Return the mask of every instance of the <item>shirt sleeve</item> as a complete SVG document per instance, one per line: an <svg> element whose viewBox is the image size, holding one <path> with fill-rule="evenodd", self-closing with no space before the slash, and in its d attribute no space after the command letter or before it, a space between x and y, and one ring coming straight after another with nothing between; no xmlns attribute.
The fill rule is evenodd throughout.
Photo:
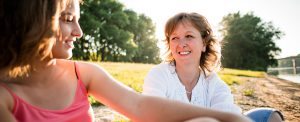
<svg viewBox="0 0 300 122"><path fill-rule="evenodd" d="M212 95L211 102L211 108L224 111L237 113L241 113L241 108L235 104L234 103L233 94L232 96L231 91L227 84L219 78L217 74L215 73L213 77L214 77L213 79L215 83L214 84L215 86L213 91L214 91Z"/></svg>
<svg viewBox="0 0 300 122"><path fill-rule="evenodd" d="M157 67L152 68L147 75L144 80L143 90L143 94L146 95L156 96L161 97L166 97L166 79L164 77L166 76L162 70L161 71L160 67L156 66Z"/></svg>

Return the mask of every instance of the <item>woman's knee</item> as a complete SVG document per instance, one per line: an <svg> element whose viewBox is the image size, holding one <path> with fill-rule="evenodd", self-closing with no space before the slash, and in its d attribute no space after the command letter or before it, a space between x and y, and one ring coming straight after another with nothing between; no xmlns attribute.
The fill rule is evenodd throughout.
<svg viewBox="0 0 300 122"><path fill-rule="evenodd" d="M197 118L191 119L184 122L221 122L219 120L209 117L199 117Z"/></svg>
<svg viewBox="0 0 300 122"><path fill-rule="evenodd" d="M256 122L282 122L284 121L284 117L283 117L282 113L275 109L271 108L255 108L257 109L252 109L246 112L245 113L246 117L247 116Z"/></svg>
<svg viewBox="0 0 300 122"><path fill-rule="evenodd" d="M272 112L271 116L269 118L268 122L283 122L284 121L281 113L280 113L276 111L274 112Z"/></svg>

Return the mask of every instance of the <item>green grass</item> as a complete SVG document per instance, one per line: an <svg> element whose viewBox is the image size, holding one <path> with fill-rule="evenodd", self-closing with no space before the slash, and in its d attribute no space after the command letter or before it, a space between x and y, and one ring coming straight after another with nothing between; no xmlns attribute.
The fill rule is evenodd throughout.
<svg viewBox="0 0 300 122"><path fill-rule="evenodd" d="M225 82L229 85L236 84L240 84L242 81L240 79L241 76L246 77L255 77L260 78L265 77L265 72L257 71L243 70L233 69L226 68L222 69L219 73L218 71L218 74L224 82Z"/></svg>
<svg viewBox="0 0 300 122"><path fill-rule="evenodd" d="M238 76L225 74L219 74L221 73L218 74L221 79L227 84L230 85L236 84L240 84L240 78Z"/></svg>
<svg viewBox="0 0 300 122"><path fill-rule="evenodd" d="M143 82L144 79L147 74L152 67L156 65L152 64L148 64L134 63L123 63L117 62L119 63L111 62L93 62L104 68L110 74L116 79L121 82L130 87L136 91L141 93L142 92ZM92 105L102 105L102 104L93 99L93 97L89 97L90 101Z"/></svg>
<svg viewBox="0 0 300 122"><path fill-rule="evenodd" d="M261 78L265 76L265 72L258 71L244 70L240 70L234 69L224 68L223 71L222 69L220 73L219 71L219 74L228 75L240 76L251 77L257 77Z"/></svg>
<svg viewBox="0 0 300 122"><path fill-rule="evenodd" d="M119 81L123 82L123 83L132 88L136 91L138 92L142 92L143 81L146 75L153 66L156 66L152 64L128 63L122 63L104 62L100 62L102 63L97 63L105 69L115 78Z"/></svg>

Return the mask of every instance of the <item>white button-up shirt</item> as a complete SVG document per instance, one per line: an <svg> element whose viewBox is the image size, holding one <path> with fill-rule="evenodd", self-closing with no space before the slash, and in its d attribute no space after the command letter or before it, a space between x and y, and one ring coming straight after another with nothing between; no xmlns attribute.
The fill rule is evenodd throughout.
<svg viewBox="0 0 300 122"><path fill-rule="evenodd" d="M143 94L148 95L157 96L192 104L203 107L215 109L225 111L237 113L241 113L241 109L236 105L234 104L233 97L229 88L226 83L219 78L217 74L213 72L212 74L205 78L204 73L202 72L195 87L194 87L192 91L191 102L188 98L185 89L185 87L180 81L175 70L175 66L171 64L167 63L162 63L152 68L145 78L144 83L143 90Z"/></svg>

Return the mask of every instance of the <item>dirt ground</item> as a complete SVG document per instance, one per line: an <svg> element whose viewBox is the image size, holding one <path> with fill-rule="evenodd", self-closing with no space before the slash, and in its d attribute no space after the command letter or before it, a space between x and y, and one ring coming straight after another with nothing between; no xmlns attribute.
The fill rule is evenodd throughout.
<svg viewBox="0 0 300 122"><path fill-rule="evenodd" d="M267 78L261 78L241 77L241 81L242 81L240 85L232 85L232 91L234 95L235 101L242 109L244 112L254 108L263 107L269 107L277 109L283 113L286 122L300 122L300 84L295 83L281 79L270 76L265 77ZM125 120L127 118L110 109L104 106L94 107L95 116L96 118L96 122L110 122L116 120ZM254 92L246 97L244 94L244 89L250 89Z"/></svg>
<svg viewBox="0 0 300 122"><path fill-rule="evenodd" d="M251 109L259 107L270 107L275 108L281 111L283 114L286 122L300 122L300 84L295 83L285 80L277 78L270 76L265 77L267 78L252 78L240 77L246 82L244 82L240 85L235 85L234 88L236 88L236 92L234 92L234 96L236 103L240 105L244 112ZM247 96L243 95L243 89L254 89L254 92L253 96Z"/></svg>

